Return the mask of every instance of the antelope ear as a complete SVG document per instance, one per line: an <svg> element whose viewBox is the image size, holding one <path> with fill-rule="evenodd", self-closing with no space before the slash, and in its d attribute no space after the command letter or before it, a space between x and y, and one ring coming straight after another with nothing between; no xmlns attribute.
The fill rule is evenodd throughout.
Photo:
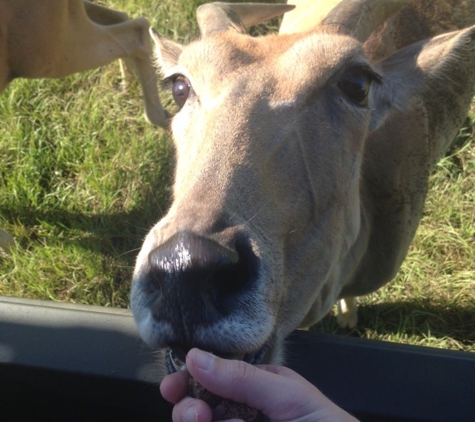
<svg viewBox="0 0 475 422"><path fill-rule="evenodd" d="M156 65L162 73L167 73L168 69L177 65L180 56L183 50L183 46L179 44L161 37L155 30L154 28L150 28L150 34L154 42L155 48Z"/></svg>
<svg viewBox="0 0 475 422"><path fill-rule="evenodd" d="M475 91L475 26L466 29L437 36L431 39L413 44L400 50L380 63L380 67L384 82L374 88L374 109L372 119L372 129L379 127L384 121L390 109L405 110L410 102L419 97L427 111L431 124L454 126L455 122L465 118L469 106Z"/></svg>

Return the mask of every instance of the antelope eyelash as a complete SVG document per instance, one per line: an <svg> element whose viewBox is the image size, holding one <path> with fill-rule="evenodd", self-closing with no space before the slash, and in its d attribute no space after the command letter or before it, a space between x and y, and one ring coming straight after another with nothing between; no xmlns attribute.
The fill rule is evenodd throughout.
<svg viewBox="0 0 475 422"><path fill-rule="evenodd" d="M178 74L174 74L165 78L160 81L160 88L163 90L169 90L172 88L173 84L178 76L180 76Z"/></svg>
<svg viewBox="0 0 475 422"><path fill-rule="evenodd" d="M160 87L164 90L171 89L176 80L181 77L184 78L188 79L186 76L180 73L175 73L171 75L162 79L160 83Z"/></svg>

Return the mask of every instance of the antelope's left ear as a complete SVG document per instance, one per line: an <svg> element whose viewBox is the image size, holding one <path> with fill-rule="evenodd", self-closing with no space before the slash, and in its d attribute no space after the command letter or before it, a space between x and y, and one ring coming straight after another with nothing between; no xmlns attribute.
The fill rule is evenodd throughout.
<svg viewBox="0 0 475 422"><path fill-rule="evenodd" d="M458 114L466 113L466 109L470 103L475 91L475 26L469 28L437 36L431 39L416 43L402 49L380 63L380 69L383 76L383 83L374 87L374 107L372 119L372 130L377 129L384 121L388 113L391 109L405 110L408 103L416 97L420 97L425 104L434 103L447 105L445 119L458 118Z"/></svg>
<svg viewBox="0 0 475 422"><path fill-rule="evenodd" d="M183 46L179 44L164 38L159 35L154 28L150 28L150 34L154 42L155 48L156 63L162 73L166 74L168 70L172 67L176 66L179 58L183 50Z"/></svg>

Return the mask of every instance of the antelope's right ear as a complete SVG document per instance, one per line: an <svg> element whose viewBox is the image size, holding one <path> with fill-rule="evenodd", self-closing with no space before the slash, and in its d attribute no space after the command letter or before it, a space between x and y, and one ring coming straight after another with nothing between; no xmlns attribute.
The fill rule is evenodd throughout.
<svg viewBox="0 0 475 422"><path fill-rule="evenodd" d="M159 35L154 28L150 28L150 34L153 40L155 45L155 50L156 61L157 67L162 71L165 75L169 69L177 65L179 57L183 50L183 46L179 44L164 38Z"/></svg>
<svg viewBox="0 0 475 422"><path fill-rule="evenodd" d="M374 129L382 123L390 108L398 109L404 111L411 100L417 98L430 105L429 110L439 110L438 118L432 117L437 124L449 126L453 125L466 115L466 106L471 102L475 89L475 25L468 28L440 35L428 40L424 40L401 49L381 62L380 66L383 76L383 83L381 87L375 86L376 107L373 113L372 129Z"/></svg>

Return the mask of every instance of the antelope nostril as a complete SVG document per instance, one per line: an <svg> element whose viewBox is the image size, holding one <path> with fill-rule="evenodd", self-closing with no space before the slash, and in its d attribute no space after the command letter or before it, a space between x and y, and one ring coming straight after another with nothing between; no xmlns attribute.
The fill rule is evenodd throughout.
<svg viewBox="0 0 475 422"><path fill-rule="evenodd" d="M217 318L217 314L227 314L231 309L236 295L246 290L256 278L258 264L257 259L251 248L245 240L236 239L234 249L226 247L211 239L189 232L180 232L173 236L167 241L149 253L148 257L151 270L151 282L160 289L164 299L170 301L178 301L175 305L187 307L187 311L206 314L205 319ZM203 306L202 312L198 309Z"/></svg>

